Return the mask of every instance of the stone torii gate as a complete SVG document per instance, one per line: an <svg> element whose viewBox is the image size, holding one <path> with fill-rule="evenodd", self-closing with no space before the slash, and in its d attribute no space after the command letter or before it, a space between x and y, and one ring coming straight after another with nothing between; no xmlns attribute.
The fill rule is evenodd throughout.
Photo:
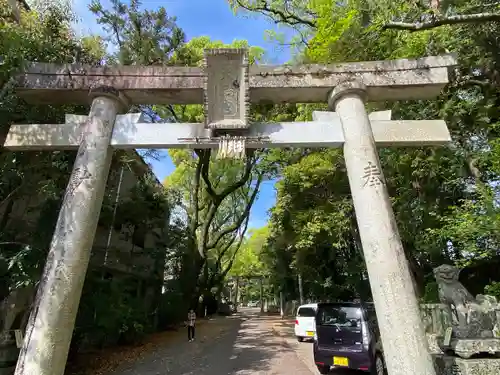
<svg viewBox="0 0 500 375"><path fill-rule="evenodd" d="M234 282L235 288L235 293L234 300L235 306L237 306L239 293L240 281L241 280L249 280L258 279L259 281L260 306L261 313L263 313L264 312L263 283L264 276L258 275L248 275L246 276L233 276L228 279L228 281ZM232 293L232 288L231 291Z"/></svg>
<svg viewBox="0 0 500 375"><path fill-rule="evenodd" d="M12 126L4 146L13 150L79 149L58 219L47 260L16 368L16 375L59 375L63 373L110 165L114 148L220 148L222 156L242 154L248 148L296 146L301 147L343 147L345 160L363 249L379 323L389 375L434 375L435 371L428 348L408 265L402 246L377 152L377 146L406 146L443 145L451 140L444 121L390 121L390 110L367 114L364 102L433 98L448 83L448 69L456 63L450 56L405 60L340 64L329 66L248 66L247 50L206 50L205 68L127 66L123 67L57 66L49 64L34 64L19 80L18 92L27 102L53 104L93 102L88 116L67 116L65 124ZM330 112L316 112L312 122L298 123L251 124L247 118L249 104L264 101L276 103L328 102ZM137 115L117 115L131 104L205 104L205 124L141 124Z"/></svg>

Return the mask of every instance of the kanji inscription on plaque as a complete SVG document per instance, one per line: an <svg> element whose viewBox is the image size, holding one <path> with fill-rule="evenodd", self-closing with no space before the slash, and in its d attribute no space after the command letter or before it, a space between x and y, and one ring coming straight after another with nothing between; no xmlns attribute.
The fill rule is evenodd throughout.
<svg viewBox="0 0 500 375"><path fill-rule="evenodd" d="M249 125L247 118L249 103L248 53L246 49L214 49L205 51L204 63L205 75L204 95L205 107L205 116L206 126L211 129L247 129Z"/></svg>

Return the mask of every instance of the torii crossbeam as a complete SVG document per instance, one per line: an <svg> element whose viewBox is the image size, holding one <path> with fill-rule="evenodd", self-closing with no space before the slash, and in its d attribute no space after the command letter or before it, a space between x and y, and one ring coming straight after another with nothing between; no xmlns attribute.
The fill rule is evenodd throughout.
<svg viewBox="0 0 500 375"><path fill-rule="evenodd" d="M138 123L141 114L128 114L117 116L110 144L112 148L119 149L202 148L218 148L218 141L210 139L210 132L203 123ZM318 147L341 147L345 141L340 118L335 112L314 111L312 122L253 123L248 133L247 148ZM421 146L438 146L451 142L449 133L444 120L390 120L392 111L380 111L369 114L375 141L379 147L416 145ZM89 116L67 114L65 124L12 125L4 146L9 149L19 151L26 150L77 150L84 128ZM195 138L206 139L206 143L196 142Z"/></svg>
<svg viewBox="0 0 500 375"><path fill-rule="evenodd" d="M248 67L247 50L207 50L203 68L53 66L49 64L35 64L20 78L18 93L32 103L88 103L90 91L92 102L89 116L68 115L64 125L13 125L4 146L13 150L78 149L74 167L59 216L48 257L16 370L16 375L63 375L72 332L103 197L113 149L118 148L169 148L176 147L217 148L227 136L244 148L279 147L343 147L349 181L363 249L379 323L389 375L436 375L428 348L408 265L399 236L376 147L443 145L451 140L444 121L437 120L411 121L391 120L390 110L367 115L365 101L424 99L436 96L448 81L448 69L456 63L451 56L434 57L412 60L340 64L330 66L266 67ZM264 102L280 103L328 102L331 112L315 112L311 122L297 123L252 124L248 117L249 103ZM205 124L140 124L138 115L117 115L131 104L205 104Z"/></svg>

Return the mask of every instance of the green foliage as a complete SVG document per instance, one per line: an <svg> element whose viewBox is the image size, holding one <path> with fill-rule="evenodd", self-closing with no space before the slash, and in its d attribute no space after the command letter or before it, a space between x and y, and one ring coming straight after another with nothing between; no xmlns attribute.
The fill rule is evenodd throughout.
<svg viewBox="0 0 500 375"><path fill-rule="evenodd" d="M153 321L149 312L143 296L137 296L137 278L105 278L103 274L92 271L87 277L81 301L77 318L73 345L77 345L80 351L92 347L100 347L118 344L130 344L140 341L146 333L151 332L153 328Z"/></svg>
<svg viewBox="0 0 500 375"><path fill-rule="evenodd" d="M247 48L249 52L249 61L251 65L263 60L265 52L261 47L255 46L250 46L246 40L240 40L236 39L231 43L227 44L217 40L216 41L212 40L207 36L200 36L192 39L176 50L173 54L172 60L171 62L176 65L193 66L200 66L203 60L203 52L205 49L228 48Z"/></svg>
<svg viewBox="0 0 500 375"><path fill-rule="evenodd" d="M1 207L0 240L19 243L18 251L12 254L6 246L0 248L0 257L8 260L9 264L7 283L9 290L28 284L34 285L39 277L55 223L60 203L60 199L66 184L74 153L70 152L11 152L0 150L0 203ZM97 49L90 50L91 43L84 44L71 32L69 15L56 8L47 8L43 14L32 12L23 12L20 23L12 22L10 15L10 7L3 0L0 12L0 53L2 60L0 67L0 131L2 140L11 123L56 123L62 121L66 110L78 114L83 108L74 106L62 107L29 105L13 93L12 77L24 68L25 63L31 61L62 62L73 62L76 56L80 56L82 62L93 63L100 57Z"/></svg>
<svg viewBox="0 0 500 375"><path fill-rule="evenodd" d="M459 265L466 266L477 260L488 259L497 256L500 243L499 231L500 225L500 209L498 206L497 198L499 192L497 187L477 185L477 196L473 199L469 199L459 202L459 205L451 207L450 216L442 218L443 224L440 235L452 241L455 246L463 250L463 256L459 261Z"/></svg>
<svg viewBox="0 0 500 375"><path fill-rule="evenodd" d="M433 281L426 284L424 294L421 299L423 303L439 303L438 287L437 282Z"/></svg>
<svg viewBox="0 0 500 375"><path fill-rule="evenodd" d="M4 299L12 290L28 286L34 286L41 274L41 264L40 259L46 256L46 252L26 244L11 242L4 242L0 244L0 278L2 281L2 291L0 294L0 301Z"/></svg>
<svg viewBox="0 0 500 375"><path fill-rule="evenodd" d="M453 137L453 144L447 148L382 149L380 156L396 216L401 237L418 290L424 301L437 301L435 286L431 281L432 268L444 262L472 267L483 259L498 258L498 210L499 150L498 133L500 93L496 73L499 67L498 46L494 41L498 32L498 23L478 21L474 24L434 27L413 33L391 29L390 23L396 20L411 23L425 22L454 15L498 10L496 6L485 6L484 2L442 1L436 9L420 2L370 0L342 2L319 0L293 2L296 7L289 7L292 1L229 1L235 8L262 13L275 21L300 30L307 41L298 60L314 63L332 63L417 57L453 52L457 54L459 66L450 76L451 83L436 100L370 104L371 110L392 109L394 119L445 119ZM295 277L298 272L303 275L306 292L314 299L366 294L366 275L362 266L361 249L341 153L336 150L296 150L272 152L281 179L277 186L278 195L269 226L270 235L267 242L269 256L266 261L270 265L277 283L287 290L291 299L297 296ZM287 111L296 120L309 119L313 105L298 105Z"/></svg>
<svg viewBox="0 0 500 375"><path fill-rule="evenodd" d="M316 31L310 42L307 50L307 54L309 58L315 61L328 61L331 57L332 51L329 49L333 46L341 39L344 33L352 27L358 17L359 13L358 9L349 9L349 7L339 8L337 12L332 12L335 1L331 0L329 1L319 1L315 2L313 8L318 17L316 24Z"/></svg>
<svg viewBox="0 0 500 375"><path fill-rule="evenodd" d="M0 248L1 301L15 288L37 284L43 267L74 158L76 152L12 152L0 150L0 240L4 242L16 242L11 246L3 244ZM65 113L87 114L89 108L74 106L39 106L28 104L14 94L9 78L23 69L26 62L33 61L60 63L80 62L85 64L100 65L106 57L104 41L98 36L76 37L71 28L72 18L70 12L49 6L41 13L34 12L24 13L20 23L15 23L9 18L8 7L2 2L0 13L0 52L2 59L0 66L0 115L0 132L5 133L12 123L63 123ZM88 274L77 320L77 327L74 333L72 350L118 343L132 343L157 326L155 310L159 301L151 300L145 303L145 294L137 284L137 277L130 279L116 278L111 281L108 277L91 269ZM143 289L153 288L156 299L161 288L166 246L172 246L167 240L169 205L165 191L148 175L144 175L129 193L129 198L120 202L116 215L125 227L143 226L154 234L154 241L143 251L155 261L154 270L149 276L153 279L144 281ZM179 34L172 20L163 12L134 15L139 4L135 3L124 10L128 16L119 37L123 37L123 53L116 55L121 58L136 58L132 51L141 53L144 61L166 53L184 41L172 39L170 48L167 44L168 32ZM99 225L107 231L112 223L117 178L121 165L130 168L138 177L147 168L132 161L117 157L113 162ZM164 33L154 40L160 47L149 53L147 39L139 46L138 29L132 36L132 18L136 21L140 19L148 30ZM112 12L99 7L100 21L111 25L116 19L104 20ZM161 25L152 26L158 19L171 23L171 31L166 31Z"/></svg>
<svg viewBox="0 0 500 375"><path fill-rule="evenodd" d="M214 287L220 287L222 281L231 268L243 240L249 216L250 209L258 192L259 185L262 180L262 173L256 166L258 155L249 157L243 162L239 160L221 160L212 158L208 151L197 151L194 155L182 150L170 152L177 169L165 180L165 185L171 195L177 197L177 204L181 207L187 218L188 244L187 250L196 273L196 277L186 277L187 282L195 283L189 293L193 298L196 293L193 289L195 285L199 293L207 293Z"/></svg>
<svg viewBox="0 0 500 375"><path fill-rule="evenodd" d="M496 300L500 300L500 282L494 282L486 286L485 287L484 292L489 295L495 296L498 299Z"/></svg>
<svg viewBox="0 0 500 375"><path fill-rule="evenodd" d="M249 236L242 244L241 248L236 255L234 262L229 272L230 276L267 276L269 271L266 267L266 263L263 260L263 249L269 235L269 228L266 226L261 228L249 230Z"/></svg>
<svg viewBox="0 0 500 375"><path fill-rule="evenodd" d="M131 0L128 4L119 0L111 0L109 9L103 7L99 0L93 0L88 9L97 16L97 22L103 26L108 35L107 39L119 48L114 57L118 63L126 65L136 64L145 65L155 65L167 63L176 49L184 43L185 37L184 32L177 26L175 17L170 17L164 7L160 7L155 11L141 9L142 2L138 0Z"/></svg>

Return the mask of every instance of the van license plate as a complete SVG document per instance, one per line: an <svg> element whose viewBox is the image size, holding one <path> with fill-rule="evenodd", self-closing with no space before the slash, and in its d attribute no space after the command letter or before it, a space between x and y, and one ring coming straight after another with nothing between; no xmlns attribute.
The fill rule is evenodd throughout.
<svg viewBox="0 0 500 375"><path fill-rule="evenodd" d="M313 337L314 336L314 332L312 331L307 331L306 334L308 337Z"/></svg>
<svg viewBox="0 0 500 375"><path fill-rule="evenodd" d="M348 367L349 365L349 363L348 358L344 357L333 357L333 365L336 366Z"/></svg>

